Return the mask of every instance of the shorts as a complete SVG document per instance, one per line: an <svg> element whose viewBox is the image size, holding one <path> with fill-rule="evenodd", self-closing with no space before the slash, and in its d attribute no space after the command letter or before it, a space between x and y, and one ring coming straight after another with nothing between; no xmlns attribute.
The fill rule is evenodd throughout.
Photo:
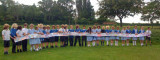
<svg viewBox="0 0 160 60"><path fill-rule="evenodd" d="M16 45L22 45L22 41L18 41L20 42L16 42Z"/></svg>
<svg viewBox="0 0 160 60"><path fill-rule="evenodd" d="M121 37L121 40L126 40L128 38L124 37Z"/></svg>
<svg viewBox="0 0 160 60"><path fill-rule="evenodd" d="M57 35L55 38L55 42L58 42L59 38Z"/></svg>
<svg viewBox="0 0 160 60"><path fill-rule="evenodd" d="M119 40L119 37L116 37L116 40Z"/></svg>
<svg viewBox="0 0 160 60"><path fill-rule="evenodd" d="M51 40L48 38L44 38L44 42L49 42Z"/></svg>
<svg viewBox="0 0 160 60"><path fill-rule="evenodd" d="M149 40L150 42L151 38L146 36L146 40Z"/></svg>
<svg viewBox="0 0 160 60"><path fill-rule="evenodd" d="M94 35L93 40L97 40L97 36L96 38Z"/></svg>
<svg viewBox="0 0 160 60"><path fill-rule="evenodd" d="M111 36L110 39L113 40L116 38L113 36Z"/></svg>
<svg viewBox="0 0 160 60"><path fill-rule="evenodd" d="M137 40L137 37L133 37L132 40Z"/></svg>
<svg viewBox="0 0 160 60"><path fill-rule="evenodd" d="M101 40L103 38L99 37L95 37L98 39L96 40Z"/></svg>
<svg viewBox="0 0 160 60"><path fill-rule="evenodd" d="M65 38L64 36L60 36L60 41L63 42L64 42Z"/></svg>
<svg viewBox="0 0 160 60"><path fill-rule="evenodd" d="M54 42L55 41L55 37L50 37L49 40L49 42Z"/></svg>
<svg viewBox="0 0 160 60"><path fill-rule="evenodd" d="M10 40L4 40L4 46L5 48L10 46Z"/></svg>

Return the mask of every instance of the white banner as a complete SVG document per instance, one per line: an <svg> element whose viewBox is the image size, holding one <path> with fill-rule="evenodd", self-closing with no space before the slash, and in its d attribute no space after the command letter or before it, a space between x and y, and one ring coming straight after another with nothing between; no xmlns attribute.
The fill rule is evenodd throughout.
<svg viewBox="0 0 160 60"><path fill-rule="evenodd" d="M123 34L119 33L115 34L114 32L114 34L110 33L111 34L107 33L103 33L99 34L95 33L88 34L90 33L80 33L74 32L70 32L68 33L52 33L43 35L37 34L31 34L27 36L21 37L17 37L15 40L15 42L21 41L27 39L41 38L46 38L58 36L96 36L100 37L107 36L113 36L126 37L140 37L149 36L150 34L145 33L134 35L136 34Z"/></svg>

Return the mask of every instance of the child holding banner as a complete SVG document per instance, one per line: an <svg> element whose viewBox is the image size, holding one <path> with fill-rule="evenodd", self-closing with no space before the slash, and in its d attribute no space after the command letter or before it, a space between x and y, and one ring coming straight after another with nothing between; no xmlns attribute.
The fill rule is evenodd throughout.
<svg viewBox="0 0 160 60"><path fill-rule="evenodd" d="M80 36L75 36L75 40L74 45L75 47L78 39L79 42L79 46L81 46L81 41ZM80 30L79 25L77 25L75 31L75 32L80 33L81 32L81 28Z"/></svg>
<svg viewBox="0 0 160 60"><path fill-rule="evenodd" d="M46 25L46 29L45 29L47 37L45 39L46 44L46 48L48 48L49 43L49 39L50 40L48 36L50 33L50 25Z"/></svg>
<svg viewBox="0 0 160 60"><path fill-rule="evenodd" d="M98 25L96 30L97 34L101 34L101 29L100 25ZM100 36L96 36L97 40L96 41L96 45L99 46L99 40L101 40L101 37Z"/></svg>
<svg viewBox="0 0 160 60"><path fill-rule="evenodd" d="M82 36L82 45L83 47L83 42L85 42L85 46L87 46L87 43L86 36ZM86 31L85 26L82 27L84 28L80 31L83 33L85 33L87 30Z"/></svg>
<svg viewBox="0 0 160 60"><path fill-rule="evenodd" d="M115 31L115 27L113 25L112 28L110 31L111 34L115 34L116 32ZM111 46L113 46L113 43L115 39L115 36L112 36L110 37L111 41Z"/></svg>
<svg viewBox="0 0 160 60"><path fill-rule="evenodd" d="M36 39L33 38L29 39L29 43L31 46L30 50L32 51L32 49L35 50L34 43L35 45L35 40ZM34 34L35 30L34 28L34 24L30 24L30 29L28 30L28 34Z"/></svg>
<svg viewBox="0 0 160 60"><path fill-rule="evenodd" d="M73 46L73 40L74 36L69 36L70 46ZM73 25L70 25L69 33L70 32L74 32Z"/></svg>
<svg viewBox="0 0 160 60"><path fill-rule="evenodd" d="M105 45L109 46L109 42L110 38L111 37L107 36L105 38L107 44ZM109 26L106 26L106 31L105 29L106 34L109 34L110 33Z"/></svg>
<svg viewBox="0 0 160 60"><path fill-rule="evenodd" d="M60 36L61 45L60 43L61 47L65 47L64 44L65 37L64 36ZM59 28L59 33L64 33L64 25L62 23L60 30Z"/></svg>
<svg viewBox="0 0 160 60"><path fill-rule="evenodd" d="M125 40L128 38L124 37L121 37L122 42L122 46L126 45L125 44ZM126 34L126 28L124 26L123 29L121 31L122 34Z"/></svg>
<svg viewBox="0 0 160 60"><path fill-rule="evenodd" d="M150 46L151 46L151 41L150 36L151 38L151 33L152 33L150 28L149 26L146 32L147 33L146 40L146 47L147 45L147 41L149 41L150 42Z"/></svg>
<svg viewBox="0 0 160 60"><path fill-rule="evenodd" d="M97 39L97 37L95 36L93 36L92 45L95 46L95 42ZM94 25L92 31L93 34L96 34L96 25Z"/></svg>
<svg viewBox="0 0 160 60"><path fill-rule="evenodd" d="M138 31L137 26L136 24L132 32L132 34L138 35ZM136 46L136 43L137 37L134 37L132 38L133 42L133 46Z"/></svg>
<svg viewBox="0 0 160 60"><path fill-rule="evenodd" d="M101 45L104 46L104 42L105 38L103 35L101 38ZM101 32L101 33L105 33L105 26L103 26Z"/></svg>
<svg viewBox="0 0 160 60"><path fill-rule="evenodd" d="M58 47L58 44L59 36L55 36L55 47ZM56 27L55 32L58 33L59 29L59 25L56 25Z"/></svg>
<svg viewBox="0 0 160 60"><path fill-rule="evenodd" d="M69 32L68 25L66 24L64 25L65 33L68 33ZM68 46L68 36L65 36L65 38L64 45L67 46Z"/></svg>
<svg viewBox="0 0 160 60"><path fill-rule="evenodd" d="M144 34L145 32L144 27L142 26L140 31L139 29L139 34ZM143 37L139 37L139 39L142 47L143 45L144 39L144 35Z"/></svg>
<svg viewBox="0 0 160 60"><path fill-rule="evenodd" d="M27 51L27 41L29 40L26 39L22 41L22 47L23 51ZM25 37L28 33L28 27L27 29L28 25L27 23L24 23L24 28L22 28L22 30L25 34Z"/></svg>
<svg viewBox="0 0 160 60"><path fill-rule="evenodd" d="M115 46L119 46L118 45L119 36L116 36L115 45ZM120 32L119 27L117 27L117 30L115 31L118 35Z"/></svg>
<svg viewBox="0 0 160 60"><path fill-rule="evenodd" d="M93 39L93 36L88 36L87 37L88 47L92 46L90 44ZM92 28L90 26L87 31L90 35L91 35L92 31Z"/></svg>
<svg viewBox="0 0 160 60"><path fill-rule="evenodd" d="M54 48L53 43L54 45L55 37L56 36L53 36L49 38L50 40L50 44L51 48ZM51 28L50 33L55 33L56 32L55 27L55 25L52 25L52 30Z"/></svg>
<svg viewBox="0 0 160 60"><path fill-rule="evenodd" d="M41 44L40 38L35 38L35 44L36 48L35 51L39 51L39 47L38 49L39 44ZM34 33L36 34L40 34L40 33L38 29L40 29L37 27L39 26L35 27L35 29Z"/></svg>
<svg viewBox="0 0 160 60"><path fill-rule="evenodd" d="M17 38L19 38L23 37L25 33L22 31L22 27L20 26L18 26L16 34L17 36ZM17 52L22 52L22 40L17 42L16 41L17 48Z"/></svg>
<svg viewBox="0 0 160 60"><path fill-rule="evenodd" d="M39 30L40 35L43 35L43 24L38 24ZM43 49L41 48L44 47L44 38L40 38L41 43L39 47L39 49Z"/></svg>
<svg viewBox="0 0 160 60"><path fill-rule="evenodd" d="M8 54L8 50L10 45L10 35L9 24L4 24L2 33L2 37L4 42L4 54Z"/></svg>
<svg viewBox="0 0 160 60"><path fill-rule="evenodd" d="M127 35L131 34L131 31L129 26L127 26L126 33ZM132 37L127 37L127 41L126 39L127 46L129 46L129 41L131 38Z"/></svg>

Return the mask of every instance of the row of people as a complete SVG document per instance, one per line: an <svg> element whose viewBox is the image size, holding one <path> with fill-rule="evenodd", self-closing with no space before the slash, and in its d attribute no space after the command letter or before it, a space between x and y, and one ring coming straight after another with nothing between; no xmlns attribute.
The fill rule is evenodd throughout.
<svg viewBox="0 0 160 60"><path fill-rule="evenodd" d="M136 25L132 31L131 31L129 26L127 27L123 27L121 31L118 26L117 28L116 26L116 30L114 26L111 27L111 30L109 26L102 26L102 29L101 26L95 26L95 25L92 27L88 27L88 30L84 25L82 29L79 28L79 25L76 25L76 29L73 29L73 25L70 25L70 29L68 29L68 25L63 25L62 23L61 27L58 25L52 25L50 28L50 25L46 25L46 26L42 24L38 24L37 26L34 26L34 24L30 24L28 30L28 24L26 23L24 24L24 28L21 27L23 26L19 26L15 23L13 23L11 28L9 31L9 26L8 24L4 24L4 30L2 31L2 35L4 42L4 54L8 54L8 50L10 38L11 38L12 42L12 53L16 53L16 45L17 47L17 52L27 51L27 40L28 39L17 42L13 41L18 37L22 37L31 34L41 34L41 35L53 33L58 33L75 32L82 33L87 32L91 34L92 33L99 33L97 34L104 33L112 33L133 34L147 33L151 34L150 26L145 32L143 25L139 31L138 30ZM69 45L72 46L76 46L78 40L79 44L79 46L83 46L84 45L90 47L92 43L92 46L99 46L100 41L103 47L106 40L106 45L109 46L109 41L111 41L110 44L112 47L115 40L115 46L118 46L118 40L122 40L122 46L125 46L125 40L127 44L128 47L129 45L129 40L131 39L130 37L126 37L110 36L101 37L91 36L82 36L82 38L81 40L81 36L53 36L55 37L45 38L39 38L29 39L29 43L31 46L30 50L33 51L31 50L39 51L41 49L49 48L49 44L50 44L50 48L58 47L58 41L60 41L60 47L64 47ZM139 37L139 38L142 47L145 39L145 37ZM133 46L136 46L136 41L138 38L136 37L134 37L132 38L133 42ZM147 40L149 40L151 45L150 35L146 37L146 46L147 44ZM69 42L70 44L67 43ZM74 39L75 37L75 41Z"/></svg>

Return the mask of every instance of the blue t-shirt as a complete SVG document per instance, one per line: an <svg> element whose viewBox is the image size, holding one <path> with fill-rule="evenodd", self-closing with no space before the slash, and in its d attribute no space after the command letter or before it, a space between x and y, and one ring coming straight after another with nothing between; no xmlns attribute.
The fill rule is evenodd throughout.
<svg viewBox="0 0 160 60"><path fill-rule="evenodd" d="M34 34L35 30L36 29L29 29L28 32L30 34Z"/></svg>
<svg viewBox="0 0 160 60"><path fill-rule="evenodd" d="M75 32L81 32L81 29L75 29Z"/></svg>
<svg viewBox="0 0 160 60"><path fill-rule="evenodd" d="M81 32L86 32L87 30L86 29L82 29Z"/></svg>
<svg viewBox="0 0 160 60"><path fill-rule="evenodd" d="M127 28L126 33L130 34L131 32L132 31L128 29Z"/></svg>
<svg viewBox="0 0 160 60"><path fill-rule="evenodd" d="M110 30L106 29L105 32L110 33Z"/></svg>
<svg viewBox="0 0 160 60"><path fill-rule="evenodd" d="M120 33L120 30L115 30L116 33Z"/></svg>
<svg viewBox="0 0 160 60"><path fill-rule="evenodd" d="M12 37L16 37L16 35L17 29L13 28L11 28L10 32L12 33L10 34Z"/></svg>
<svg viewBox="0 0 160 60"><path fill-rule="evenodd" d="M50 33L56 33L57 32L56 29L52 29L51 28Z"/></svg>
<svg viewBox="0 0 160 60"><path fill-rule="evenodd" d="M69 29L69 32L74 32L74 29ZM68 37L73 38L75 36L70 36Z"/></svg>

